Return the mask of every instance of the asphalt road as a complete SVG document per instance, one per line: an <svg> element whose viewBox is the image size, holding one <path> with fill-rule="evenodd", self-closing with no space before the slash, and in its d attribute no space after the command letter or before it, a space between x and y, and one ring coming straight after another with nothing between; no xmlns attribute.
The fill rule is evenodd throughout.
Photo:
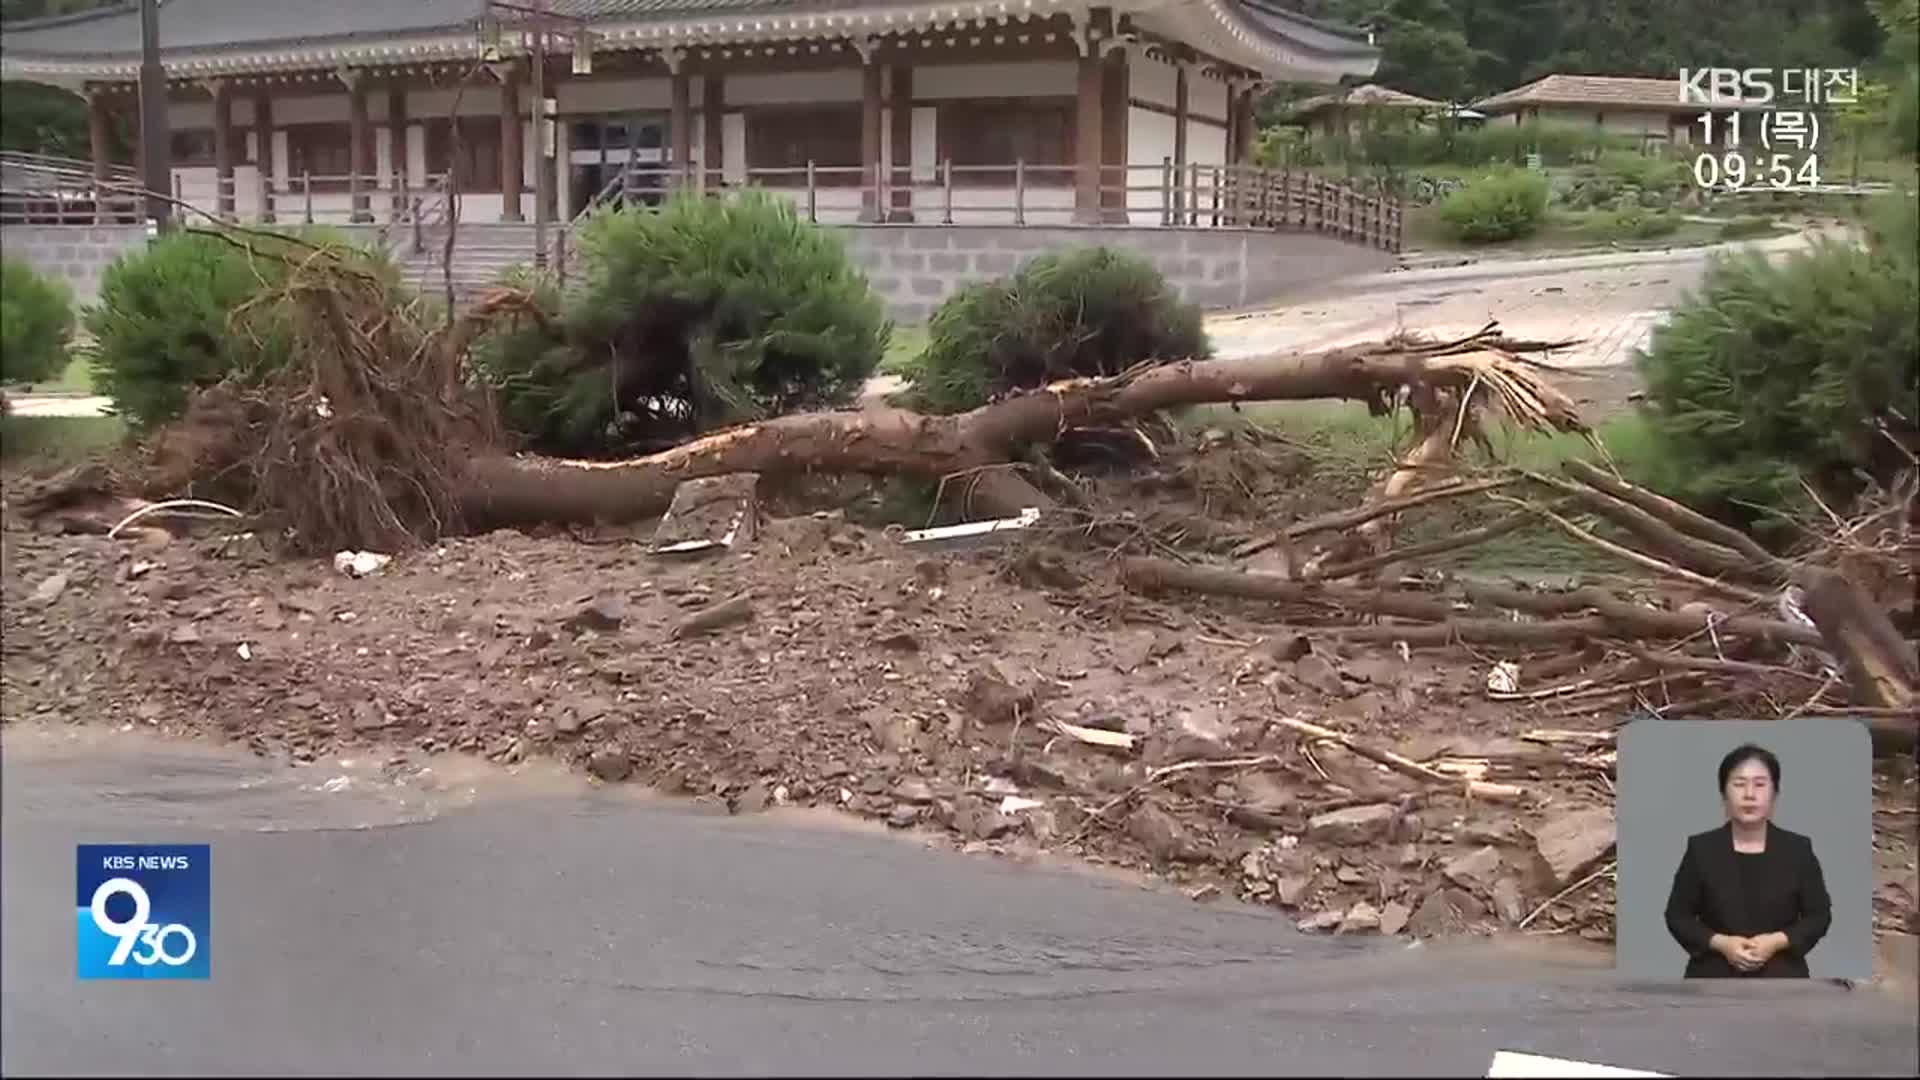
<svg viewBox="0 0 1920 1080"><path fill-rule="evenodd" d="M1476 944L1408 948L1404 942L1303 937L1275 913L1227 904L1202 905L1114 879L934 851L900 838L772 818L726 819L537 771L514 777L437 762L439 790L386 781L363 765L282 769L241 754L117 733L77 735L11 727L4 734L0 861L0 1069L7 1073L246 1073L1159 1074L1484 1075L1496 1050L1516 1050L1680 1075L1913 1074L1920 1065L1913 1001L1885 989L1814 984L1733 988L1625 982L1590 951ZM212 842L214 975L207 982L89 983L76 979L71 910L77 842Z"/></svg>

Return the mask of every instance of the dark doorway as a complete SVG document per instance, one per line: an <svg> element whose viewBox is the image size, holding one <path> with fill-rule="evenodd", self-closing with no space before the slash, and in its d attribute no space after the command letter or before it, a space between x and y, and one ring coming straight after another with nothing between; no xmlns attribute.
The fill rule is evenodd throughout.
<svg viewBox="0 0 1920 1080"><path fill-rule="evenodd" d="M593 202L619 198L623 193L648 205L658 205L668 185L664 170L671 165L667 139L667 123L663 117L640 115L616 115L575 118L570 125L570 216L577 216Z"/></svg>

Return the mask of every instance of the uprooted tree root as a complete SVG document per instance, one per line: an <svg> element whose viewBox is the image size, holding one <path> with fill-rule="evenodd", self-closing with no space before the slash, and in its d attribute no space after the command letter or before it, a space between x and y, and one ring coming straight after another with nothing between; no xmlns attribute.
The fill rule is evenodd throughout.
<svg viewBox="0 0 1920 1080"><path fill-rule="evenodd" d="M196 395L185 416L149 441L144 489L167 496L186 492L234 504L273 529L293 551L314 552L346 547L398 551L464 529L461 494L467 487L466 469L476 454L499 453L506 442L484 387L468 376L466 349L479 328L524 302L524 295L503 291L486 297L457 320L434 322L432 310L378 274L358 266L353 253L321 248L295 261L286 283L232 313L235 333L257 333L266 319L291 319L293 347L283 363L262 380L233 379Z"/></svg>

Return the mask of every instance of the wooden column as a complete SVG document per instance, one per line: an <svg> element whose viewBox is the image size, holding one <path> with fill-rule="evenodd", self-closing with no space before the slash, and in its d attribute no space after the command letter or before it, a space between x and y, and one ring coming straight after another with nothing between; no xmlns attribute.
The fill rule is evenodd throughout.
<svg viewBox="0 0 1920 1080"><path fill-rule="evenodd" d="M702 157L703 187L718 190L724 184L723 161L724 152L723 141L725 107L724 78L718 75L707 75L704 80L703 95L704 124Z"/></svg>
<svg viewBox="0 0 1920 1080"><path fill-rule="evenodd" d="M407 192L413 184L409 166L407 98L404 85L394 81L387 87L387 114L390 148L389 180L397 176L400 181L393 194L393 205L397 214L405 212L408 200Z"/></svg>
<svg viewBox="0 0 1920 1080"><path fill-rule="evenodd" d="M1101 173L1102 188L1125 188L1130 182L1125 166L1129 164L1128 130L1129 112L1127 49L1115 46L1102 60L1101 159L1107 168ZM1127 218L1128 193L1123 190L1103 190L1101 194L1102 218L1108 222L1124 222Z"/></svg>
<svg viewBox="0 0 1920 1080"><path fill-rule="evenodd" d="M216 174L216 214L224 219L230 219L235 215L234 158L230 83L223 79L214 79L209 86L212 97L213 148Z"/></svg>
<svg viewBox="0 0 1920 1080"><path fill-rule="evenodd" d="M370 210L370 197L367 187L373 164L371 152L371 135L368 114L365 76L358 71L342 76L349 88L350 122L351 220L355 222L369 222L373 219Z"/></svg>
<svg viewBox="0 0 1920 1080"><path fill-rule="evenodd" d="M669 130L671 166L675 171L675 187L682 187L689 177L686 171L691 151L690 76L685 72L676 70L671 75L671 93Z"/></svg>
<svg viewBox="0 0 1920 1080"><path fill-rule="evenodd" d="M1173 181L1173 207L1175 211L1175 223L1181 223L1185 220L1180 215L1185 206L1185 185L1187 181L1189 102L1188 70L1185 62L1176 62L1175 83L1175 129L1173 153L1174 174Z"/></svg>
<svg viewBox="0 0 1920 1080"><path fill-rule="evenodd" d="M879 221L882 217L877 197L881 164L882 124L882 67L869 59L862 68L862 195L860 221Z"/></svg>
<svg viewBox="0 0 1920 1080"><path fill-rule="evenodd" d="M1230 165L1236 163L1235 151L1238 144L1237 127L1239 112L1237 107L1238 93L1235 83L1227 82L1226 87L1225 114L1226 130L1224 152L1224 162Z"/></svg>
<svg viewBox="0 0 1920 1080"><path fill-rule="evenodd" d="M899 222L913 221L912 158L912 67L902 64L891 66L891 82L889 98L891 154L889 220Z"/></svg>
<svg viewBox="0 0 1920 1080"><path fill-rule="evenodd" d="M90 87L87 91L87 107L91 175L97 186L111 180L110 140L111 118L105 90ZM94 202L96 225L108 222L105 200L97 187Z"/></svg>
<svg viewBox="0 0 1920 1080"><path fill-rule="evenodd" d="M500 220L504 222L524 222L521 196L524 185L524 149L520 102L521 64L515 63L506 68L501 78L500 111L501 139L501 186L502 208Z"/></svg>
<svg viewBox="0 0 1920 1080"><path fill-rule="evenodd" d="M88 92L88 129L92 176L97 181L106 182L110 177L111 160L110 155L111 114L105 90L94 89Z"/></svg>
<svg viewBox="0 0 1920 1080"><path fill-rule="evenodd" d="M1233 126L1232 163L1241 165L1250 164L1254 141L1256 88L1250 86L1236 92L1230 102L1233 114Z"/></svg>
<svg viewBox="0 0 1920 1080"><path fill-rule="evenodd" d="M275 218L271 193L275 177L274 144L271 97L267 91L261 90L254 94L254 129L256 136L256 163L259 181L261 221L271 223Z"/></svg>
<svg viewBox="0 0 1920 1080"><path fill-rule="evenodd" d="M1076 184L1074 222L1095 223L1100 222L1100 164L1103 160L1102 140L1103 132L1104 65L1098 42L1087 42L1085 51L1078 60L1075 141Z"/></svg>

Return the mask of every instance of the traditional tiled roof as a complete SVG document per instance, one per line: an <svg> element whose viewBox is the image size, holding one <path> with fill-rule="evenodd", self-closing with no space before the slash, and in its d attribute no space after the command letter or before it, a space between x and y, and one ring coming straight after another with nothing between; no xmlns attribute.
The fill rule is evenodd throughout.
<svg viewBox="0 0 1920 1080"><path fill-rule="evenodd" d="M1553 74L1477 102L1471 107L1482 112L1496 114L1511 112L1521 108L1543 106L1570 106L1658 111L1697 111L1701 106L1682 102L1680 95L1681 84L1677 77L1663 78L1563 74Z"/></svg>
<svg viewBox="0 0 1920 1080"><path fill-rule="evenodd" d="M414 63L470 54L483 0L160 0L159 19L162 61L175 77L343 64ZM1022 25L1028 20L1085 14L1073 0L551 0L554 13L586 20L609 49L658 49L695 44L927 33L962 25ZM1140 0L1137 10L1120 0L1113 9L1146 29L1200 46L1230 63L1275 77L1322 79L1370 75L1379 57L1363 33L1301 16L1266 0ZM139 5L128 2L80 14L9 24L0 40L0 65L10 77L130 79L140 55Z"/></svg>
<svg viewBox="0 0 1920 1080"><path fill-rule="evenodd" d="M1342 92L1311 97L1299 102L1292 111L1293 116L1301 118L1309 117L1333 107L1380 107L1422 109L1442 109L1447 106L1441 102L1370 83L1350 88Z"/></svg>

